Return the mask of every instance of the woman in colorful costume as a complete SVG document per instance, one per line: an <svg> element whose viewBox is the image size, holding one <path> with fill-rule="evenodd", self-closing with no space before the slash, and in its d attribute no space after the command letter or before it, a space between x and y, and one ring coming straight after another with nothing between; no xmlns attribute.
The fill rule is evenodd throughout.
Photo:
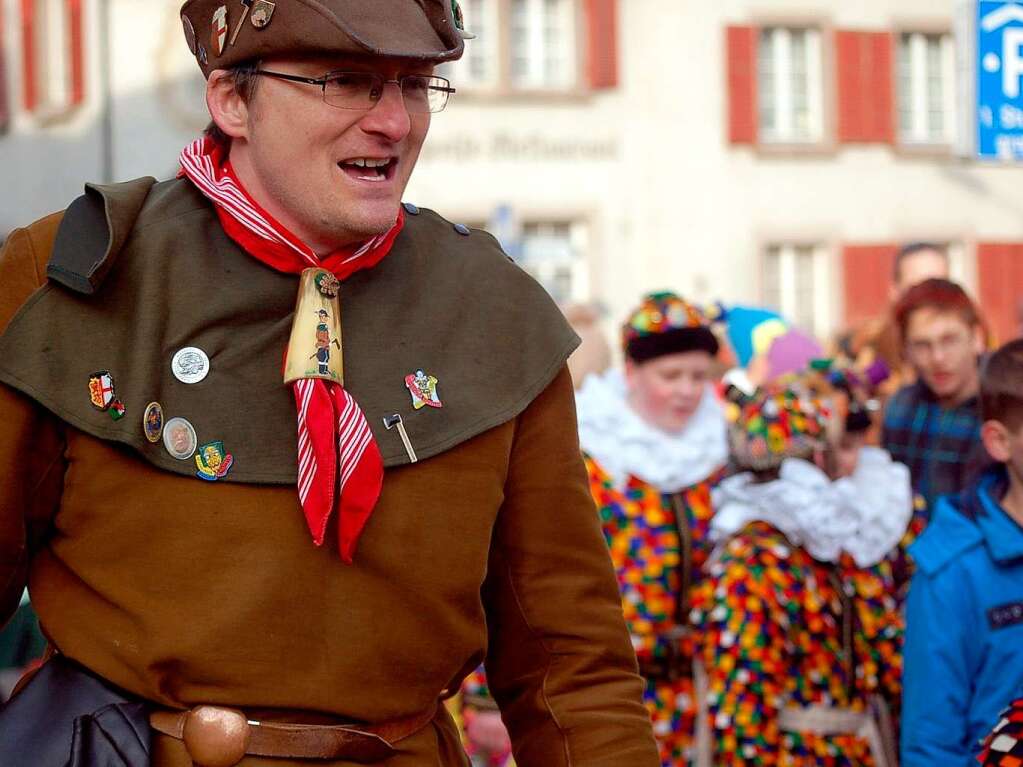
<svg viewBox="0 0 1023 767"><path fill-rule="evenodd" d="M890 708L900 697L902 619L898 608L898 589L891 558L911 519L913 498L907 470L877 448L862 447L850 475L838 479L833 449L841 436L825 376L814 373L748 393L729 390L733 464L745 471L723 481L714 493L713 536L720 542L708 566L708 576L694 596L693 625L701 644L699 658L708 675L707 711L701 730L701 764L894 767L896 753Z"/></svg>
<svg viewBox="0 0 1023 767"><path fill-rule="evenodd" d="M624 614L646 683L645 700L660 747L662 767L683 767L692 760L697 701L692 672L692 646L687 624L691 591L710 552L711 488L721 475L728 458L727 433L723 407L714 393L712 375L719 344L706 313L672 293L649 294L621 329L626 368L587 376L577 397L580 438L592 494L597 505L622 594ZM486 749L473 742L473 730L493 713L487 711L486 677L482 669L467 678L462 688L468 753L477 755L480 764L503 765L499 748L490 761L480 757Z"/></svg>
<svg viewBox="0 0 1023 767"><path fill-rule="evenodd" d="M577 398L580 438L590 482L621 589L624 613L646 684L645 698L665 767L685 766L691 759L697 700L692 673L692 651L688 620L690 593L712 548L708 535L712 513L710 491L727 461L727 433L723 407L713 392L712 369L719 347L709 319L702 311L671 292L647 296L622 327L622 344L626 360L624 374L616 370L588 378Z"/></svg>

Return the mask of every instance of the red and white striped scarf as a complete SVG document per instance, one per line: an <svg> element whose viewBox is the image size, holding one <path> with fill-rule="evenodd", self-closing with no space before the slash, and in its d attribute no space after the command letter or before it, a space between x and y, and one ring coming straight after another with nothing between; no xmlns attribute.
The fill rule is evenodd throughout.
<svg viewBox="0 0 1023 767"><path fill-rule="evenodd" d="M329 519L336 502L339 508L338 530L340 553L345 562L351 563L358 538L379 497L384 476L380 452L362 410L341 385L321 379L303 379L293 383L298 425L298 495L315 545L323 544ZM242 187L217 143L204 137L187 146L180 155L181 175L190 179L202 193L212 201L224 231L250 255L280 272L298 274L308 267L326 268L342 281L357 271L373 267L387 255L404 224L404 211L399 207L396 223L390 230L357 247L346 247L321 258L255 202Z"/></svg>

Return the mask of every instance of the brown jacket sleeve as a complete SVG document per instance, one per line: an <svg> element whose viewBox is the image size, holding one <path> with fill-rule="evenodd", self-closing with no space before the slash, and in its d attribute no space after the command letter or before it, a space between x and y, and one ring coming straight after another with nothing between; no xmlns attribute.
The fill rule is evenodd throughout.
<svg viewBox="0 0 1023 767"><path fill-rule="evenodd" d="M0 383L0 627L7 622L17 607L25 585L30 545L46 534L59 499L64 471L63 440L59 423L39 406ZM31 227L13 232L0 252L0 332L4 331L19 308L44 281L45 267L60 219L59 214L44 219ZM83 396L87 396L87 382L83 382Z"/></svg>
<svg viewBox="0 0 1023 767"><path fill-rule="evenodd" d="M659 761L648 716L641 702L642 684L624 623L616 581L590 493L578 442L573 387L567 367L518 419L505 487L505 500L498 519L484 594L490 642L486 664L489 683L512 737L518 767L658 767Z"/></svg>

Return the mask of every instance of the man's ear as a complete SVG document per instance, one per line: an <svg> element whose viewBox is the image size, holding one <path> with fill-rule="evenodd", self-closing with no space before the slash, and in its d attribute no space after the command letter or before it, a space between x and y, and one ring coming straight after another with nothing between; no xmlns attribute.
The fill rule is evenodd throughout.
<svg viewBox="0 0 1023 767"><path fill-rule="evenodd" d="M233 138L248 138L248 129L249 107L238 93L233 79L226 70L213 70L207 79L206 92L207 106L212 119L224 134Z"/></svg>
<svg viewBox="0 0 1023 767"><path fill-rule="evenodd" d="M997 420L989 420L984 422L981 428L981 439L988 454L996 461L1003 463L1007 462L1011 457L1010 444L1010 436L1005 426Z"/></svg>
<svg viewBox="0 0 1023 767"><path fill-rule="evenodd" d="M975 356L981 356L986 351L985 334L984 330L979 323L973 327L974 343Z"/></svg>

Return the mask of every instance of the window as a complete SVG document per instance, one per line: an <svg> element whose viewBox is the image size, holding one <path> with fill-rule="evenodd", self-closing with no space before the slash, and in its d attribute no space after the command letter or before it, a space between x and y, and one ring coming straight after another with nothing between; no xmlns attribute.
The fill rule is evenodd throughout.
<svg viewBox="0 0 1023 767"><path fill-rule="evenodd" d="M10 119L10 106L8 100L7 80L9 69L6 46L4 16L4 6L0 1L0 136L8 130Z"/></svg>
<svg viewBox="0 0 1023 767"><path fill-rule="evenodd" d="M793 28L778 27L760 29L758 57L759 126L761 139L766 142L787 143L814 143L823 139L823 119L822 62L819 30L809 28Z"/></svg>
<svg viewBox="0 0 1023 767"><path fill-rule="evenodd" d="M523 89L569 89L576 81L574 56L575 46L574 41L575 25L573 0L511 0L510 59L510 73L513 86Z"/></svg>
<svg viewBox="0 0 1023 767"><path fill-rule="evenodd" d="M23 100L26 111L45 116L61 113L81 103L84 97L84 66L82 0L21 0L21 8L23 67Z"/></svg>
<svg viewBox="0 0 1023 767"><path fill-rule="evenodd" d="M543 285L555 300L560 303L583 301L589 298L588 276L583 255L585 251L585 227L578 222L529 222L524 224L522 230L521 255L517 262Z"/></svg>
<svg viewBox="0 0 1023 767"><path fill-rule="evenodd" d="M441 67L441 73L452 80L456 88L486 90L508 89L532 91L570 91L579 84L580 74L577 62L577 0L468 0L463 5L466 29L477 36L467 42L463 59Z"/></svg>
<svg viewBox="0 0 1023 767"><path fill-rule="evenodd" d="M763 270L763 302L799 327L820 337L828 334L831 329L831 282L826 254L820 247L810 244L773 244L766 249Z"/></svg>
<svg viewBox="0 0 1023 767"><path fill-rule="evenodd" d="M899 137L902 142L913 144L951 144L954 140L955 118L955 60L954 43L950 34L927 34L914 32L902 34L899 39L897 57L898 79Z"/></svg>

